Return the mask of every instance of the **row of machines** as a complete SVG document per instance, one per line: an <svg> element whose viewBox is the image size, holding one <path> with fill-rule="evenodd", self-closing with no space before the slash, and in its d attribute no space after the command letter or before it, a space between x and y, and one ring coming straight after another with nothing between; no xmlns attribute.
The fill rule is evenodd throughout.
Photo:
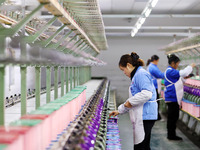
<svg viewBox="0 0 200 150"><path fill-rule="evenodd" d="M109 114L114 108L109 96L110 95L109 82L107 79L104 79L95 92L86 102L86 86L78 86L73 89L62 97L48 103L38 108L37 110L33 111L29 114L23 116L18 120L11 123L8 127L2 126L0 128L0 149L7 150L15 150L16 148L22 150L82 150L105 150L103 149L112 150L121 150L120 138L119 134L118 123L117 124L118 118L116 117L108 118Z"/></svg>

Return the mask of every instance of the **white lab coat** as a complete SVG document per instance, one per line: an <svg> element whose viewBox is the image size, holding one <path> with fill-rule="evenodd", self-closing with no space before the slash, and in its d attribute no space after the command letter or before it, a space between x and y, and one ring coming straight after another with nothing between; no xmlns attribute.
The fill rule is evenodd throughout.
<svg viewBox="0 0 200 150"><path fill-rule="evenodd" d="M129 112L130 119L133 126L133 138L134 142L133 140L134 145L141 143L144 139L145 135L143 123L143 105L145 104L141 104L135 107L132 108L134 109L130 109ZM132 97L131 91L129 87L129 98Z"/></svg>
<svg viewBox="0 0 200 150"><path fill-rule="evenodd" d="M142 91L138 93L133 96L132 96L130 88L129 89L129 98L125 103L120 105L118 108L119 113L122 114L123 114L129 111L130 119L133 126L133 134L134 142L133 140L134 145L141 143L144 139L145 135L143 123L143 107L144 103L148 101L152 96L152 92L145 90ZM128 108L123 105L128 101L133 106L132 108Z"/></svg>
<svg viewBox="0 0 200 150"><path fill-rule="evenodd" d="M181 70L180 69L179 75L180 73L180 77L178 81L174 83L167 78L166 74L167 70L171 69L172 68L167 68L164 74L165 78L170 84L166 86L166 88L171 86L174 85L175 87L176 95L178 104L181 105L182 98L183 98L184 91L183 90L183 86L184 78L181 78L187 76L192 72L192 68L191 66L187 66L185 69Z"/></svg>

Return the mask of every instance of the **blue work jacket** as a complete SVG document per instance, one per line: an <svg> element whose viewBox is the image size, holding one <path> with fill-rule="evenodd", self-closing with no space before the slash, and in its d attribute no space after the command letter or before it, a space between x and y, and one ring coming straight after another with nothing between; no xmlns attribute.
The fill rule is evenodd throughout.
<svg viewBox="0 0 200 150"><path fill-rule="evenodd" d="M133 76L130 89L133 96L138 93L142 91L143 90L147 90L152 92L152 98L146 102L143 106L143 120L157 120L158 108L158 106L156 100L156 91L154 86L153 83L151 76L147 71L140 66L137 70L134 76Z"/></svg>
<svg viewBox="0 0 200 150"><path fill-rule="evenodd" d="M157 79L163 79L164 77L164 73L160 71L158 67L156 67L158 66L152 63L150 63L147 69L147 70L151 75L154 85L156 89L158 88L157 81Z"/></svg>
<svg viewBox="0 0 200 150"><path fill-rule="evenodd" d="M170 86L168 86L172 83L169 83L166 79L165 77L164 81L165 87L166 87L164 95L165 95L165 101L168 102L177 102L177 98L176 93L175 86L174 84ZM170 66L168 66L166 73L166 75L167 79L173 83L176 83L179 79L180 77L179 70L177 70L173 68ZM168 69L169 68L171 69Z"/></svg>

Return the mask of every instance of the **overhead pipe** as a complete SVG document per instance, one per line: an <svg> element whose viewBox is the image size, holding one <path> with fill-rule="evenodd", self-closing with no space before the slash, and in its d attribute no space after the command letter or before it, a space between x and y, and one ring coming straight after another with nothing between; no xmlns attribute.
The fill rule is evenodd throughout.
<svg viewBox="0 0 200 150"><path fill-rule="evenodd" d="M136 37L137 36L142 36L140 37L144 36L148 37L149 36L155 36L162 37L160 36L169 37L173 37L174 35L182 37L188 37L188 33L174 32L152 32L150 33L137 33ZM108 32L107 31L106 36L121 36L119 37L124 36L128 36L132 35L128 32Z"/></svg>
<svg viewBox="0 0 200 150"><path fill-rule="evenodd" d="M163 29L167 29L171 30L169 29L174 30L172 29L176 30L181 29L179 30L184 30L188 29L192 30L190 29L195 30L200 30L200 27L198 26L143 26L139 29L145 29L152 30L157 29L155 30L160 29L160 30ZM105 26L105 29L108 30L129 30L134 28L131 26Z"/></svg>
<svg viewBox="0 0 200 150"><path fill-rule="evenodd" d="M200 14L152 14L148 17L153 18L200 18ZM132 15L134 14L103 14L102 17L105 18L138 18L143 16L140 14ZM52 15L43 15L38 17L41 19L48 19L52 18ZM86 15L88 14L83 15L85 14L79 16L86 16L86 17L90 16L94 16L94 17L98 15Z"/></svg>
<svg viewBox="0 0 200 150"><path fill-rule="evenodd" d="M152 14L148 17L155 18L200 18L200 14ZM143 16L140 14L132 15L134 14L103 14L102 17L105 18L138 18Z"/></svg>

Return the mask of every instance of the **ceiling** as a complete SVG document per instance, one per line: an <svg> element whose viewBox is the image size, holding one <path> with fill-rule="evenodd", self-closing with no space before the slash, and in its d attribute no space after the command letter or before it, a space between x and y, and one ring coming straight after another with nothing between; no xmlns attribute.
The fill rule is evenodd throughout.
<svg viewBox="0 0 200 150"><path fill-rule="evenodd" d="M158 0L157 5L153 9L150 15L140 29L136 35L137 36L159 36L163 37L167 36L174 37L186 37L194 34L195 33L200 32L200 0ZM137 20L140 16L147 3L150 0L98 0L103 17L103 19L105 26L106 36L124 36L129 37L131 36L131 32ZM34 9L33 5L38 5L38 0L8 0L14 2L18 6L22 4L22 1L25 1L25 5L30 9ZM44 8L43 12L47 11ZM44 12L42 15L46 15Z"/></svg>
<svg viewBox="0 0 200 150"><path fill-rule="evenodd" d="M148 17L136 36L159 36L186 37L198 32L200 32L200 0L159 0L157 4L153 9L149 17ZM99 0L100 7L103 15L103 19L105 26L107 36L131 36L131 31L137 20L140 15L147 4L148 0Z"/></svg>

